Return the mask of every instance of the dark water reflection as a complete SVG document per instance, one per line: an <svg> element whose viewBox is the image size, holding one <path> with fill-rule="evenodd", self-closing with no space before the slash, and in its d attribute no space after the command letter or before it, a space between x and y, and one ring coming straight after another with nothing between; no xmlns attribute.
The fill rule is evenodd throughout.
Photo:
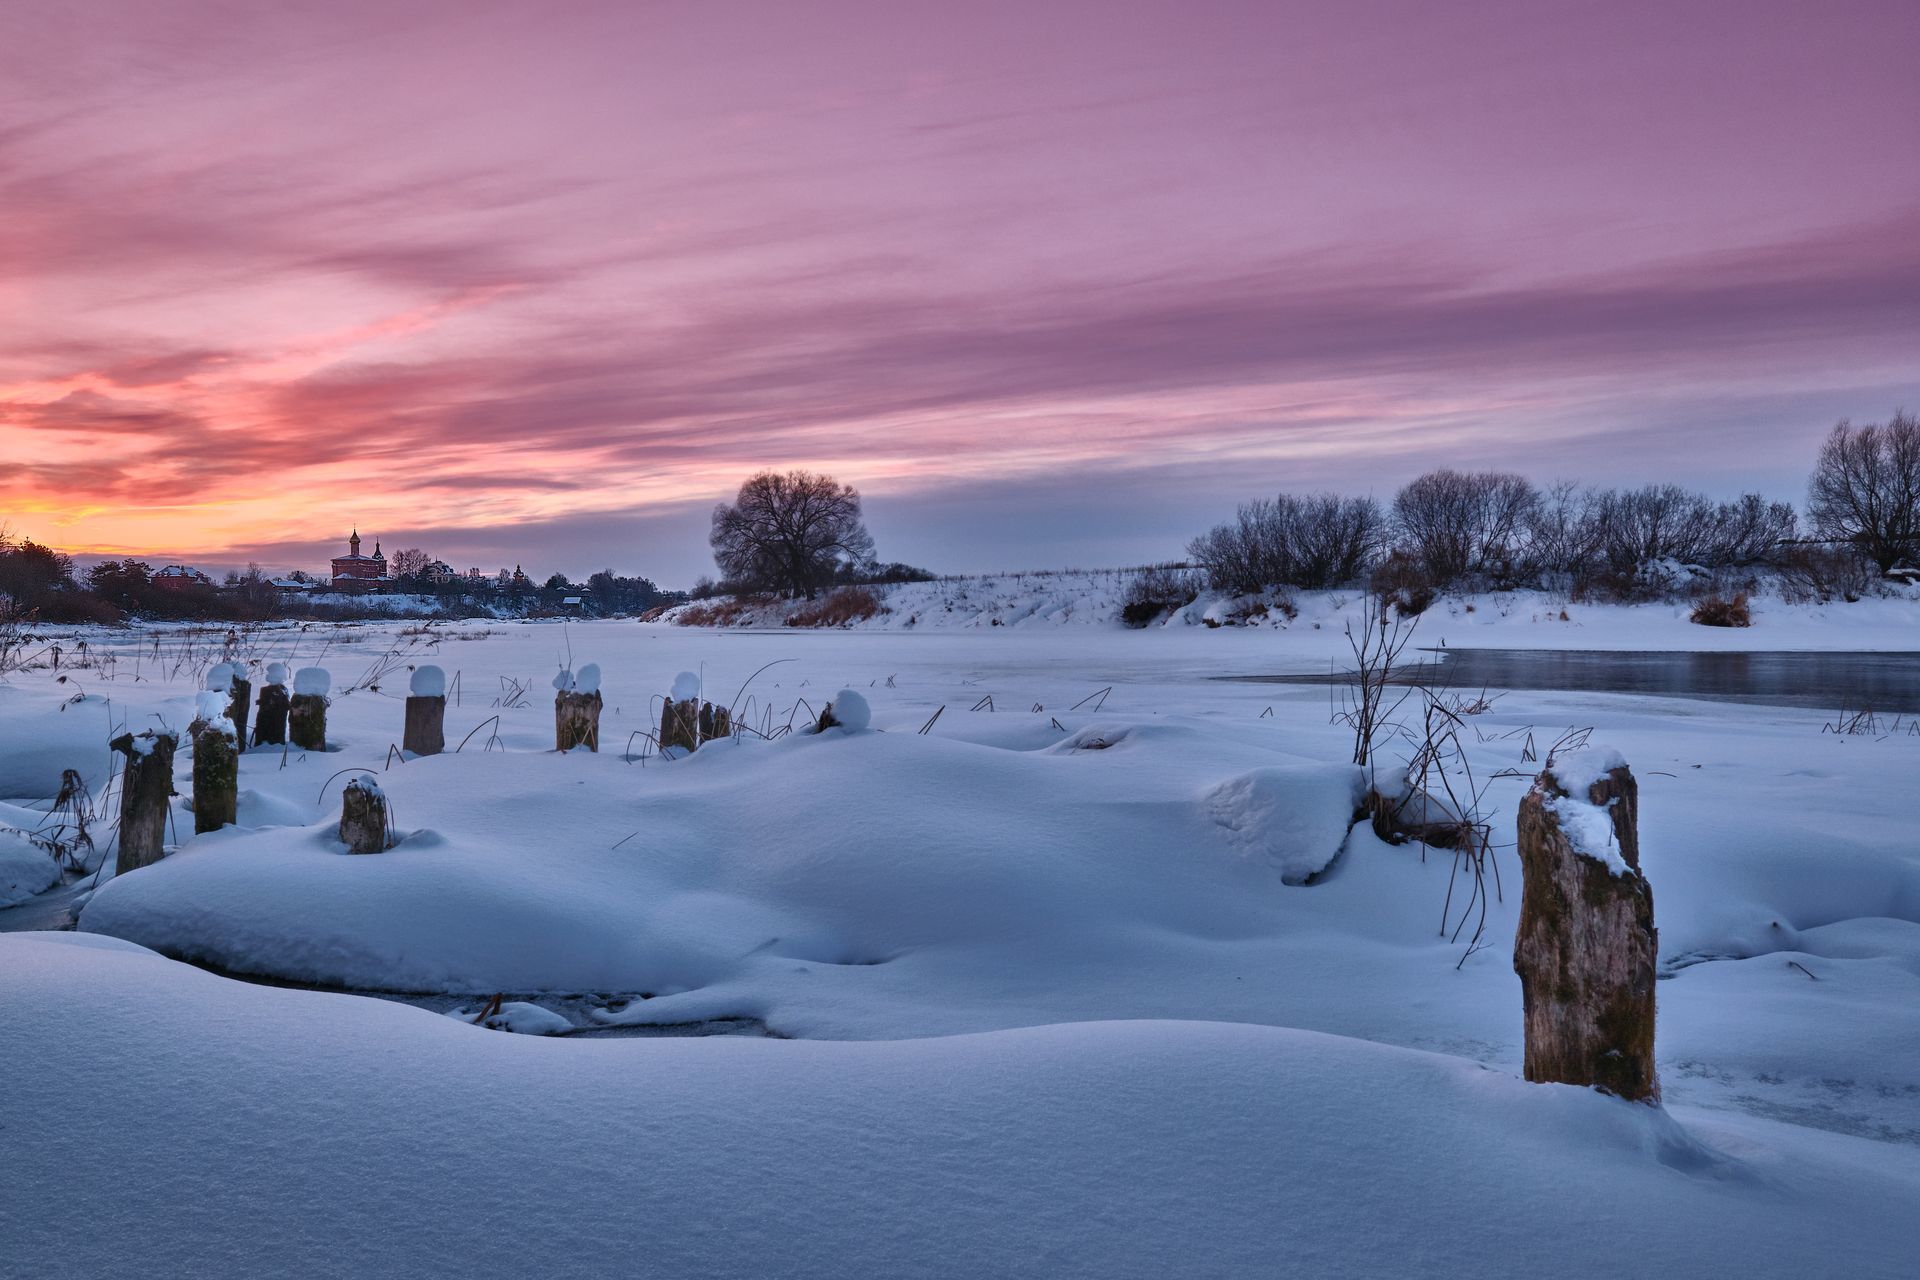
<svg viewBox="0 0 1920 1280"><path fill-rule="evenodd" d="M1920 652L1744 652L1453 649L1428 652L1426 662L1407 671L1401 683L1441 674L1454 689L1513 689L1631 693L1837 710L1871 709L1877 714L1920 713ZM1340 673L1235 677L1256 682L1318 684L1345 682Z"/></svg>

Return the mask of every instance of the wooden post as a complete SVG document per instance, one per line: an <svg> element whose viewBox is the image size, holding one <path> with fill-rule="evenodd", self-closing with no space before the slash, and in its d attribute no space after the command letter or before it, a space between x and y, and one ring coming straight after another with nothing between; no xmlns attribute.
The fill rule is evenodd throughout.
<svg viewBox="0 0 1920 1280"><path fill-rule="evenodd" d="M429 756L441 753L445 747L444 728L445 696L410 695L406 700L402 749L419 756Z"/></svg>
<svg viewBox="0 0 1920 1280"><path fill-rule="evenodd" d="M237 821L238 744L229 722L218 718L199 732L193 742L193 807L196 833L206 833Z"/></svg>
<svg viewBox="0 0 1920 1280"><path fill-rule="evenodd" d="M696 750L699 744L699 699L689 698L676 701L670 697L664 701L658 743L663 751L677 746L689 752Z"/></svg>
<svg viewBox="0 0 1920 1280"><path fill-rule="evenodd" d="M711 729L703 732L706 740L725 739L731 735L730 710L724 706L711 706Z"/></svg>
<svg viewBox="0 0 1920 1280"><path fill-rule="evenodd" d="M329 701L325 695L295 693L290 700L289 731L293 747L310 751L326 751L326 711Z"/></svg>
<svg viewBox="0 0 1920 1280"><path fill-rule="evenodd" d="M1589 1085L1631 1100L1658 1102L1659 1090L1654 1061L1657 943L1651 888L1640 870L1637 831L1637 783L1619 757L1588 751L1565 762L1550 762L1520 804L1518 830L1523 889L1513 963L1522 983L1525 1032L1525 1077L1531 1081Z"/></svg>
<svg viewBox="0 0 1920 1280"><path fill-rule="evenodd" d="M585 692L570 689L557 692L555 704L556 724L556 750L564 752L583 745L593 752L598 751L599 719L603 701L599 691Z"/></svg>
<svg viewBox="0 0 1920 1280"><path fill-rule="evenodd" d="M251 682L241 675L236 664L231 683L227 715L239 737L238 747L242 749L246 746L246 730L252 690Z"/></svg>
<svg viewBox="0 0 1920 1280"><path fill-rule="evenodd" d="M388 837L388 810L383 791L371 777L362 776L352 779L343 790L343 805L339 836L353 854L381 853L390 847Z"/></svg>
<svg viewBox="0 0 1920 1280"><path fill-rule="evenodd" d="M261 689L257 704L258 708L251 741L256 746L263 744L284 744L287 740L289 709L289 695L286 686L280 683L269 683Z"/></svg>
<svg viewBox="0 0 1920 1280"><path fill-rule="evenodd" d="M116 870L119 875L158 862L163 852L177 739L174 733L147 731L137 736L126 732L112 740L109 746L128 758L123 775Z"/></svg>

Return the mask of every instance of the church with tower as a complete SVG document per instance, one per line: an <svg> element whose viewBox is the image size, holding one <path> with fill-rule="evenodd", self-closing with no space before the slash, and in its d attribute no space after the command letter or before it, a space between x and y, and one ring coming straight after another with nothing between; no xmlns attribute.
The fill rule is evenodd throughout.
<svg viewBox="0 0 1920 1280"><path fill-rule="evenodd" d="M347 555L333 557L331 563L332 572L331 583L336 589L365 590L384 584L387 578L387 564L377 540L372 555L361 554L361 540L355 528L349 539Z"/></svg>

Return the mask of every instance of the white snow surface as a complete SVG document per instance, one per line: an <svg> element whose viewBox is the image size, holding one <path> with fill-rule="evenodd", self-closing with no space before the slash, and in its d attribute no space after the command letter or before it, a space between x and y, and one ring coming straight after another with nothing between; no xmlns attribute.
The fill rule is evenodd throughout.
<svg viewBox="0 0 1920 1280"><path fill-rule="evenodd" d="M422 664L415 667L410 676L409 683L410 695L418 697L445 697L447 682L443 668L433 664Z"/></svg>
<svg viewBox="0 0 1920 1280"><path fill-rule="evenodd" d="M1628 876L1632 870L1626 862L1617 843L1609 808L1592 804L1577 796L1551 796L1546 801L1546 807L1554 816L1575 852L1586 858L1605 864L1615 876Z"/></svg>
<svg viewBox="0 0 1920 1280"><path fill-rule="evenodd" d="M614 622L265 632L252 659L327 660L344 673L427 659L463 673L445 755L382 766L402 722L398 700L361 687L335 697L327 756L269 750L242 756L239 825L200 837L178 807L179 852L95 891L75 934L0 936L0 1274L610 1274L637 1266L633 1252L576 1246L582 1223L644 1224L645 1264L666 1275L893 1275L1421 1274L1446 1257L1487 1275L1620 1273L1623 1247L1645 1273L1736 1277L1907 1274L1920 1155L1920 854L1909 801L1920 737L1822 735L1818 711L1633 696L1514 691L1468 721L1503 878L1480 950L1440 934L1454 860L1345 829L1351 743L1323 688L1218 682L1214 675L1323 670L1345 642L1303 612L1292 628L959 628L913 634L716 631ZM1662 1111L1520 1080L1520 996L1509 956L1519 889L1512 816L1538 766L1524 753L1576 727L1615 747L1640 779L1642 859L1657 900ZM124 677L148 639L133 634L120 677L82 699L39 671L0 684L0 776L43 811L66 762L104 779L111 732L186 724L197 680ZM535 1003L541 992L627 996L611 1026L751 1017L793 1040L513 1036L363 997L243 985L142 952L132 942L271 976ZM804 724L827 690L861 690L875 732L716 742L677 762L621 753L673 672L699 667L731 692L773 659L739 701L744 726ZM551 707L472 696L548 672L585 633L607 667L602 754L554 755ZM377 859L339 853L337 769L375 769L405 838ZM1378 760L1383 777L1406 763L1397 741Z"/></svg>
<svg viewBox="0 0 1920 1280"><path fill-rule="evenodd" d="M212 665L208 670L205 679L204 688L209 691L215 691L224 694L228 693L235 678L243 675L243 669L230 662L223 662Z"/></svg>
<svg viewBox="0 0 1920 1280"><path fill-rule="evenodd" d="M299 695L324 696L329 693L331 686L331 675L327 669L315 666L308 666L295 670L293 692Z"/></svg>
<svg viewBox="0 0 1920 1280"><path fill-rule="evenodd" d="M1680 1116L1564 1086L1536 1086L1456 1057L1265 1025L1154 1021L1067 1024L945 1038L841 1043L736 1038L586 1041L506 1035L394 1003L234 983L90 934L0 936L0 1079L7 1079L8 1216L0 1226L9 1275L97 1275L858 1277L1424 1275L1437 1258L1472 1258L1474 1275L1898 1276L1911 1260L1910 1211L1920 1180L1905 1151L1742 1116ZM592 1247L555 1247L588 1225Z"/></svg>

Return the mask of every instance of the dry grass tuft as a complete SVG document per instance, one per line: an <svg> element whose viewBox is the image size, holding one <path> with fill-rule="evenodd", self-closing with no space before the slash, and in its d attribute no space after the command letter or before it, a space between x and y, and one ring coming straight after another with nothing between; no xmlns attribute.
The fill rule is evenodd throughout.
<svg viewBox="0 0 1920 1280"><path fill-rule="evenodd" d="M1690 614L1690 621L1700 625L1722 627L1751 627L1752 621L1747 594L1737 593L1729 597L1711 594L1703 598L1695 605Z"/></svg>

